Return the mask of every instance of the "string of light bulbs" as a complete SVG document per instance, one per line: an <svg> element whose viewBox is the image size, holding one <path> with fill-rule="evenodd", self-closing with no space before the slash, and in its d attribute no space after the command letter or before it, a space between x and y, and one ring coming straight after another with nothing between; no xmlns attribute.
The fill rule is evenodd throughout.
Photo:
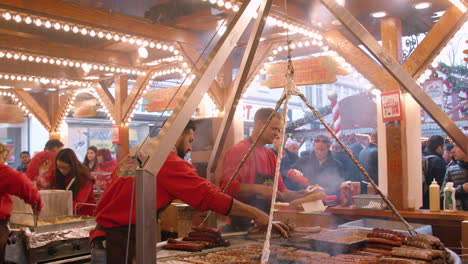
<svg viewBox="0 0 468 264"><path fill-rule="evenodd" d="M315 38L322 41L322 37L318 31L311 29L297 23L281 18L276 15L269 15L267 18L267 24L289 30L289 31L298 33L306 37L311 38ZM234 0L202 0L223 9L230 10L235 11L233 12L238 12L242 3ZM318 27L322 27L321 21L313 24ZM256 18L256 16L253 17Z"/></svg>
<svg viewBox="0 0 468 264"><path fill-rule="evenodd" d="M4 73L0 73L0 80L24 81L25 82L40 82L45 85L49 84L58 85L63 85L79 87L86 87L92 85L92 82L74 80L64 79L51 78L29 75L16 74Z"/></svg>
<svg viewBox="0 0 468 264"><path fill-rule="evenodd" d="M29 117L33 116L32 115L30 112L30 110L17 98L15 94L9 91L3 90L2 92L0 89L0 95L1 95L5 97L10 97L13 102L23 111L23 113Z"/></svg>
<svg viewBox="0 0 468 264"><path fill-rule="evenodd" d="M180 51L170 44L158 41L158 43L150 39L139 36L122 33L96 27L93 27L72 22L61 21L56 19L52 19L45 16L33 15L23 12L10 10L3 8L0 11L0 16L7 21L14 21L17 23L39 27L43 27L47 29L53 29L57 31L61 31L88 36L93 38L106 39L110 41L112 40L116 42L128 43L137 47L142 47L156 49L170 52L174 55L179 55Z"/></svg>
<svg viewBox="0 0 468 264"><path fill-rule="evenodd" d="M41 64L47 64L60 66L74 68L81 68L87 73L91 70L97 70L106 72L131 74L140 76L145 74L144 69L136 68L121 67L111 66L104 64L92 63L79 60L66 59L58 57L46 56L23 52L12 51L1 49L0 52L0 58L12 60L18 60L31 62Z"/></svg>

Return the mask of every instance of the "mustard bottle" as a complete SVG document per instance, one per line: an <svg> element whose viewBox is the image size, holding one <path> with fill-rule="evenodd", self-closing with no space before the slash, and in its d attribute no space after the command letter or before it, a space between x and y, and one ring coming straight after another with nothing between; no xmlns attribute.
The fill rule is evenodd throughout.
<svg viewBox="0 0 468 264"><path fill-rule="evenodd" d="M435 179L434 178L430 186L429 187L429 200L430 206L429 204L430 210L430 211L435 212L441 211L440 210L440 187Z"/></svg>

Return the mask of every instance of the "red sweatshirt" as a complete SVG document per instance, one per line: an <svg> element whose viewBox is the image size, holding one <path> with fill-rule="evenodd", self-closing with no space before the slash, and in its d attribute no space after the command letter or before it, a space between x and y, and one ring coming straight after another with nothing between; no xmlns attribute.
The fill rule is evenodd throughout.
<svg viewBox="0 0 468 264"><path fill-rule="evenodd" d="M42 207L41 197L38 191L33 185L31 181L22 173L14 170L6 165L0 164L0 219L3 220L8 218L11 214L13 204L10 195L15 195L22 199L27 203L33 205L38 204L39 208L43 208Z"/></svg>
<svg viewBox="0 0 468 264"><path fill-rule="evenodd" d="M179 199L192 206L200 211L212 210L224 214L229 214L232 204L232 197L222 193L218 188L207 180L198 176L194 167L188 162L180 158L173 152L171 152L157 175L157 182L156 186L157 190L156 208L159 209L167 205L175 199ZM134 177L120 177L113 181L104 192L98 204L97 209L96 222L104 228L109 228L128 225L131 202L132 189L134 182ZM136 198L134 198L131 223L135 225L135 218Z"/></svg>
<svg viewBox="0 0 468 264"><path fill-rule="evenodd" d="M85 205L79 203L85 203L94 204L96 203L93 190L93 179L87 179L84 175L81 180L81 186L73 200L73 208L76 209L76 215L85 215L94 216L95 206ZM70 183L70 179L67 178L65 182L66 186Z"/></svg>
<svg viewBox="0 0 468 264"><path fill-rule="evenodd" d="M245 202L239 195L240 184L255 184L255 180L256 178L254 154L256 155L257 172L265 174L272 174L274 179L274 174L276 167L276 156L273 151L263 146L257 146L254 149L234 180L227 192L235 198ZM250 139L244 139L236 144L226 152L223 162L223 172L220 183L222 190L227 183L242 159L247 152L251 145ZM278 185L278 190L283 192L286 188L280 175Z"/></svg>
<svg viewBox="0 0 468 264"><path fill-rule="evenodd" d="M36 183L37 188L40 190L46 189L50 189L54 186L54 182L55 160L57 153L55 152L42 151L35 155L31 161L27 169L27 175L30 180Z"/></svg>

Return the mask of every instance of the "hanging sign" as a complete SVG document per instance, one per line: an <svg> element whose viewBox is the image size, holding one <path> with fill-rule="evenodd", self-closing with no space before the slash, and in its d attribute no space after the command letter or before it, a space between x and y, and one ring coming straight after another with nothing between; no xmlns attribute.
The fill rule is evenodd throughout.
<svg viewBox="0 0 468 264"><path fill-rule="evenodd" d="M188 86L182 86L178 92L176 90L180 87L166 88L149 91L146 95L143 96L147 103L143 103L143 108L144 106L146 112L158 112L166 110L170 110L174 110L184 93ZM177 92L175 98L171 101L172 96ZM167 105L167 109L166 108Z"/></svg>
<svg viewBox="0 0 468 264"><path fill-rule="evenodd" d="M19 105L7 104L0 104L0 123L4 123L17 124L22 123L26 120L22 117L25 116L24 112L17 106Z"/></svg>
<svg viewBox="0 0 468 264"><path fill-rule="evenodd" d="M121 144L121 127L116 125L113 125L112 128L112 144Z"/></svg>
<svg viewBox="0 0 468 264"><path fill-rule="evenodd" d="M97 99L89 99L91 100L87 100L76 102L75 103L73 108L73 112L72 116L75 118L79 118L96 117L98 109L101 109L99 108Z"/></svg>
<svg viewBox="0 0 468 264"><path fill-rule="evenodd" d="M394 91L381 93L381 103L383 122L394 121L399 120L403 120L403 115L401 99L401 93L398 89Z"/></svg>
<svg viewBox="0 0 468 264"><path fill-rule="evenodd" d="M444 82L442 78L430 78L432 79L427 79L423 84L423 88L426 92L441 109L444 110ZM424 118L425 122L432 121L433 121L431 117L426 112Z"/></svg>
<svg viewBox="0 0 468 264"><path fill-rule="evenodd" d="M315 57L303 59L293 60L294 72L294 81L297 86L305 85L322 84L333 83L337 81L337 75L347 75L350 73L340 67L339 63L334 60L331 56L323 56L319 57ZM287 62L269 64L266 70L266 79L261 82L261 84L270 88L281 88L285 86L287 82L285 74L287 71Z"/></svg>

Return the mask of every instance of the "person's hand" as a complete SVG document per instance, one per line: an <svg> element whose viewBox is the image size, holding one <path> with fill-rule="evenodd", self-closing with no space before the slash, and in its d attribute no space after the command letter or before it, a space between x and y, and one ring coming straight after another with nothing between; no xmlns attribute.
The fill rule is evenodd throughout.
<svg viewBox="0 0 468 264"><path fill-rule="evenodd" d="M271 186L261 185L259 185L258 190L258 194L264 198L270 200L272 199L273 189ZM283 193L279 191L277 193L276 199L279 200L283 201L284 199Z"/></svg>
<svg viewBox="0 0 468 264"><path fill-rule="evenodd" d="M464 192L467 193L468 193L468 183L464 183L462 187Z"/></svg>
<svg viewBox="0 0 468 264"><path fill-rule="evenodd" d="M303 186L309 186L310 184L310 183L306 177L304 177L303 173L295 169L290 169L288 172L287 177L293 180Z"/></svg>
<svg viewBox="0 0 468 264"><path fill-rule="evenodd" d="M253 218L252 219L256 225L261 227L269 225L268 224L269 220L269 216L265 213L257 209L255 213Z"/></svg>

